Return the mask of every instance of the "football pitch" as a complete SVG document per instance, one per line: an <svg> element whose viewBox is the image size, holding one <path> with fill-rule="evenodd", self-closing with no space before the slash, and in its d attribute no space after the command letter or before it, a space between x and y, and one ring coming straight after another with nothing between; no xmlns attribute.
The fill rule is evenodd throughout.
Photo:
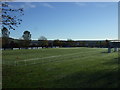
<svg viewBox="0 0 120 90"><path fill-rule="evenodd" d="M82 47L78 48L54 48L36 49L32 49L12 50L3 50L2 53L2 64L3 62L2 69L2 87L5 88L117 88L118 86L118 52L107 53L107 48L89 48Z"/></svg>

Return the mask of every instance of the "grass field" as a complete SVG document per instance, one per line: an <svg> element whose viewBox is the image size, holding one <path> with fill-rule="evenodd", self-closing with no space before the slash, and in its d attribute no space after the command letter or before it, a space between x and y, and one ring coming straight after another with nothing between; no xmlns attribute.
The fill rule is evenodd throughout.
<svg viewBox="0 0 120 90"><path fill-rule="evenodd" d="M107 53L107 49L103 48L47 48L49 49L44 49L24 50L6 50L2 52L3 70L3 84L2 82L3 88L114 88L118 87L118 53L116 52L111 53Z"/></svg>

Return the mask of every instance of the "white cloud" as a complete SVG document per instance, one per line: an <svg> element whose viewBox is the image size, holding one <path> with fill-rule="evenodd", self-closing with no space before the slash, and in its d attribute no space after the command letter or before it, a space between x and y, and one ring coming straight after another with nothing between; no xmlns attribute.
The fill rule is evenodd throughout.
<svg viewBox="0 0 120 90"><path fill-rule="evenodd" d="M114 6L114 4L113 3L109 3L101 2L103 3L100 2L96 3L92 2L92 6L94 7L103 8ZM90 5L91 2L90 1L88 5L88 2L75 2L76 5L82 7Z"/></svg>
<svg viewBox="0 0 120 90"><path fill-rule="evenodd" d="M111 3L96 3L95 6L98 7L103 8L108 7L114 5Z"/></svg>
<svg viewBox="0 0 120 90"><path fill-rule="evenodd" d="M43 6L46 7L50 8L54 8L51 4L47 3L43 3Z"/></svg>
<svg viewBox="0 0 120 90"><path fill-rule="evenodd" d="M86 6L86 3L80 2L75 2L76 5L81 6L81 7Z"/></svg>
<svg viewBox="0 0 120 90"><path fill-rule="evenodd" d="M20 6L20 7L25 9L36 8L36 4L35 6L34 4L29 2L25 2L25 3Z"/></svg>
<svg viewBox="0 0 120 90"><path fill-rule="evenodd" d="M9 7L14 8L23 8L25 10L32 9L30 8L35 8L40 5L41 6L49 8L53 8L55 7L50 4L45 2L43 3L35 4L32 2L22 2L22 4L18 5L9 5Z"/></svg>
<svg viewBox="0 0 120 90"><path fill-rule="evenodd" d="M16 4L13 5L9 4L9 7L12 8L23 8L24 10L32 8L34 8L38 7L31 2L23 2L23 3L19 5L14 5Z"/></svg>

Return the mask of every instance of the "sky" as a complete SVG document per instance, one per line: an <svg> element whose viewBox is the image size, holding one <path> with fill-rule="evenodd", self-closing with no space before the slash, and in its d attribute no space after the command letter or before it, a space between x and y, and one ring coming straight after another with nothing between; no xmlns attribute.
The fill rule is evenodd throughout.
<svg viewBox="0 0 120 90"><path fill-rule="evenodd" d="M15 31L13 30L10 31L10 37L16 38L18 39L19 37L20 39L23 34L23 32L27 30L30 31L31 35L32 35L31 39L34 40L39 40L37 39L41 36L45 36L48 40L60 39L61 40L74 39L72 40L95 39L100 39L104 40L109 39L117 39L118 37L118 3L116 2L10 2L10 6L13 8L24 8L24 16L21 17L23 21L21 24Z"/></svg>
<svg viewBox="0 0 120 90"><path fill-rule="evenodd" d="M8 1L21 2L118 2L120 0L2 0L4 1Z"/></svg>

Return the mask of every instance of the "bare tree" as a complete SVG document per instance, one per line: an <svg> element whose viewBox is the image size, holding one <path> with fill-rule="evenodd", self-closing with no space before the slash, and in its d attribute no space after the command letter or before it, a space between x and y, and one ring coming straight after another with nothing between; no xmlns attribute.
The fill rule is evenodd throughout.
<svg viewBox="0 0 120 90"><path fill-rule="evenodd" d="M44 36L42 36L37 39L39 40L46 40L48 39Z"/></svg>
<svg viewBox="0 0 120 90"><path fill-rule="evenodd" d="M42 37L38 38L39 44L42 48L45 47L47 48L48 46L48 41L46 37L44 36L40 36Z"/></svg>
<svg viewBox="0 0 120 90"><path fill-rule="evenodd" d="M17 9L13 8L13 10L8 3L9 2L3 2L2 4L2 8L0 8L0 13L2 14L0 18L0 23L4 29L4 27L7 28L9 31L10 29L15 30L15 27L19 27L17 26L20 25L22 21L23 20L19 18L23 15L24 15L23 12L23 8L19 8Z"/></svg>

